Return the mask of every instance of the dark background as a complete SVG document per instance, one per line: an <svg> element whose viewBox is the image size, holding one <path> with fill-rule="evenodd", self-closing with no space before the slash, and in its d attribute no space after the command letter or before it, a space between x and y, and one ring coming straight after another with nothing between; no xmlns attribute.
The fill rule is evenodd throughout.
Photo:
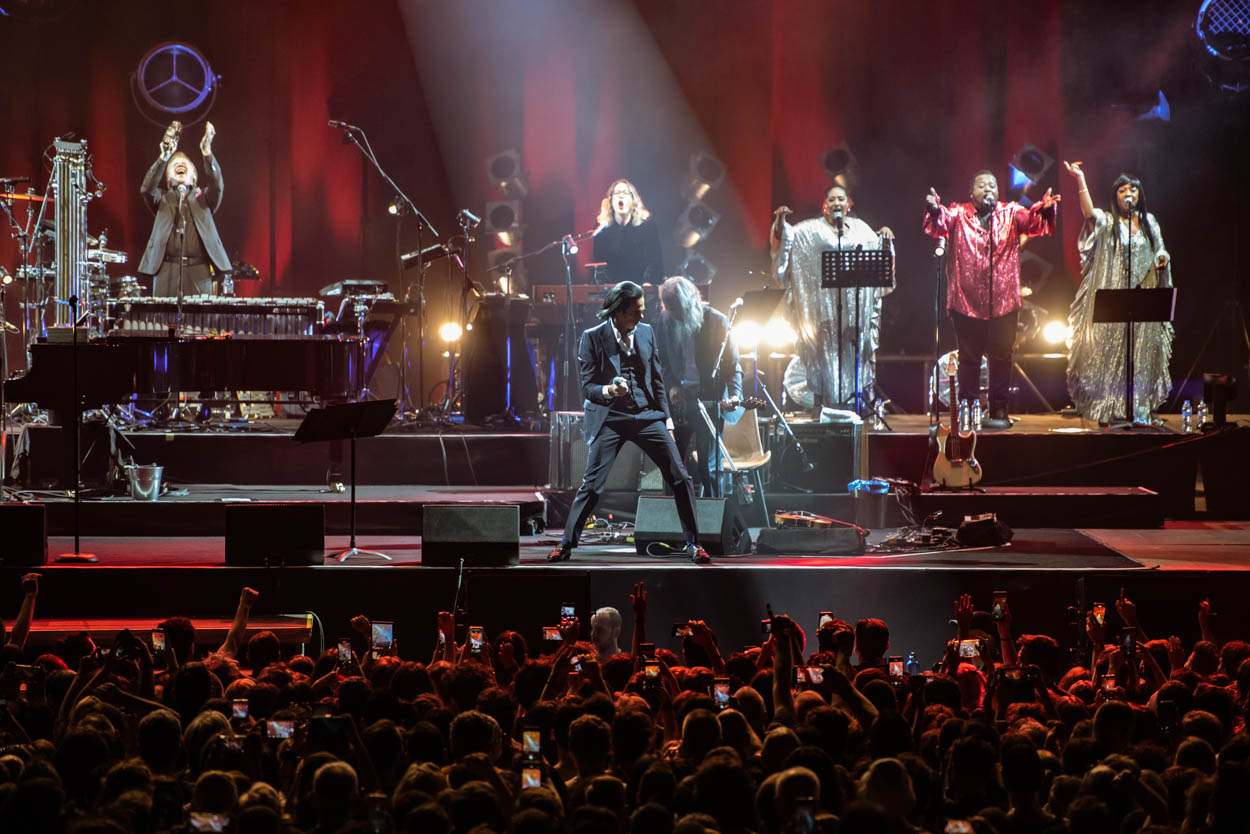
<svg viewBox="0 0 1250 834"><path fill-rule="evenodd" d="M1044 182L1063 192L1060 234L1027 247L1054 268L1035 300L1061 319L1072 296L1079 213L1075 187L1057 160L1084 160L1096 204L1108 203L1110 183L1122 169L1139 174L1172 256L1179 297L1172 373L1176 384L1210 370L1242 377L1240 410L1246 411L1247 185L1250 106L1207 79L1211 66L1193 32L1199 2L1137 3L1086 0L923 4L904 0L722 0L378 2L163 2L1 0L0 176L34 176L42 193L49 171L40 157L53 138L71 131L89 140L97 176L111 188L90 206L89 228L110 230L110 247L128 250L132 272L152 224L137 189L169 117L146 118L132 91L132 76L145 52L164 41L186 41L204 52L221 81L210 113L226 187L218 224L228 251L260 268L264 281L239 288L246 295L305 295L344 277L379 277L397 289L395 222L384 209L393 194L325 121L335 117L364 127L381 162L445 237L452 235L456 210L502 198L486 177L485 158L512 147L522 153L531 188L522 208L527 252L566 233L590 228L609 181L621 175L635 182L660 226L670 273L681 259L670 232L686 203L680 194L692 152L709 151L728 165L727 180L706 199L723 217L699 250L718 269L711 298L719 307L763 281L771 209L786 202L804 216L817 212L827 180L819 163L824 152L845 140L859 162L856 213L899 234L899 288L884 304L883 352L923 354L931 348L933 280L932 244L919 232L922 198L931 185L947 200L964 199L972 172L988 166L1005 186L1008 160L1028 141L1057 159ZM442 264L431 270L426 301L432 331L455 312L458 284ZM562 281L561 259L550 252L529 263L530 283ZM1156 101L1161 90L1171 106L1171 122L1134 120ZM202 123L188 124L181 146L197 160ZM433 377L445 367L434 336L426 354ZM403 252L416 247L415 226L408 220L400 231ZM0 263L14 267L17 247L0 240ZM470 264L485 265L485 239L472 250ZM19 317L11 294L6 315Z"/></svg>

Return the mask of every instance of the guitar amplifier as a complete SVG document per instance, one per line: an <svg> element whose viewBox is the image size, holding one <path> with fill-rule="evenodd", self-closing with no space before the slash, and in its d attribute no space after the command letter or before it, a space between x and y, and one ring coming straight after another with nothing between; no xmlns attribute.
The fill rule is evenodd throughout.
<svg viewBox="0 0 1250 834"><path fill-rule="evenodd" d="M549 476L551 489L574 490L579 487L584 476L588 451L584 430L584 412L554 412L550 413ZM618 454L604 491L638 491L644 463L644 457L640 448L634 443L624 443Z"/></svg>
<svg viewBox="0 0 1250 834"><path fill-rule="evenodd" d="M823 423L794 421L789 425L814 468L808 469L785 435L773 434L773 478L783 481L782 490L794 487L828 493L846 493L848 484L854 480L867 477L867 450L862 423L840 422Z"/></svg>

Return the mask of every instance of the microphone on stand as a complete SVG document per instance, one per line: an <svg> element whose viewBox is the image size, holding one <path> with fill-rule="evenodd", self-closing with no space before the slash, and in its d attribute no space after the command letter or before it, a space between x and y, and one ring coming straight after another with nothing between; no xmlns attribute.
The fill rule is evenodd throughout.
<svg viewBox="0 0 1250 834"><path fill-rule="evenodd" d="M570 254L577 254L579 251L579 247L572 235L565 234L562 239L562 243L566 250Z"/></svg>
<svg viewBox="0 0 1250 834"><path fill-rule="evenodd" d="M835 226L840 229L842 228L844 223L843 214L841 210L835 210L833 214L833 218Z"/></svg>
<svg viewBox="0 0 1250 834"><path fill-rule="evenodd" d="M735 311L743 306L745 300L741 297L738 297L732 304L729 311Z"/></svg>
<svg viewBox="0 0 1250 834"><path fill-rule="evenodd" d="M944 256L946 249L948 240L947 236L941 236L938 240L934 253L935 257L939 258Z"/></svg>
<svg viewBox="0 0 1250 834"><path fill-rule="evenodd" d="M358 126L342 121L333 119L328 120L328 125L335 128L351 130L361 130Z"/></svg>

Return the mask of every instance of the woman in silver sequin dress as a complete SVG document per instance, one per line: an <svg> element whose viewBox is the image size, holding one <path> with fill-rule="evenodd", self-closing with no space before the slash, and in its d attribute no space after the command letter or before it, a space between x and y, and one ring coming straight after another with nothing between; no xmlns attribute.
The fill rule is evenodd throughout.
<svg viewBox="0 0 1250 834"><path fill-rule="evenodd" d="M1113 198L1110 211L1094 208L1080 162L1063 164L1077 182L1081 208L1085 221L1078 242L1082 280L1070 310L1068 389L1077 410L1086 419L1105 424L1127 418L1136 422L1151 423L1157 408L1166 398L1171 386L1169 365L1174 334L1170 322L1145 322L1134 325L1134 390L1133 415L1125 415L1126 334L1124 324L1092 322L1095 291L1105 289L1171 287L1170 261L1157 219L1146 210L1145 194L1139 179L1123 173L1112 184Z"/></svg>

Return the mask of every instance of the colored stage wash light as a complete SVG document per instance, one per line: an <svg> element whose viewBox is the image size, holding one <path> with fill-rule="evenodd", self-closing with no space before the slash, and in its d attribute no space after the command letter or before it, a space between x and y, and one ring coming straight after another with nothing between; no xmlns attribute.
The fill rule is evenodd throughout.
<svg viewBox="0 0 1250 834"><path fill-rule="evenodd" d="M1032 143L1025 143L1014 155L1008 165L1010 193L1014 195L1017 201L1026 207L1032 204L1032 200L1029 196L1029 191L1040 183L1054 165L1054 158Z"/></svg>

